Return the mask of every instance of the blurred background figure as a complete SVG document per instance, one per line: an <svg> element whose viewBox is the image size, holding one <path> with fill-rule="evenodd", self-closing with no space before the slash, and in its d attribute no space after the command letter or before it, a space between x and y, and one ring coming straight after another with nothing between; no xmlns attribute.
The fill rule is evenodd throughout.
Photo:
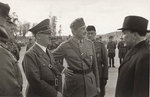
<svg viewBox="0 0 150 97"><path fill-rule="evenodd" d="M108 53L109 63L109 67L115 67L114 64L115 51L116 47L116 42L113 41L114 36L113 38L113 36L109 36L109 41L107 45Z"/></svg>
<svg viewBox="0 0 150 97"><path fill-rule="evenodd" d="M124 39L123 41L123 37L119 38L122 40L118 43L118 49L119 51L118 56L120 60L120 64L121 64L124 58L126 53L127 53L128 49L127 44L126 46Z"/></svg>
<svg viewBox="0 0 150 97"><path fill-rule="evenodd" d="M30 38L29 39L28 43L26 47L26 51L30 49L33 45L34 43L34 39Z"/></svg>

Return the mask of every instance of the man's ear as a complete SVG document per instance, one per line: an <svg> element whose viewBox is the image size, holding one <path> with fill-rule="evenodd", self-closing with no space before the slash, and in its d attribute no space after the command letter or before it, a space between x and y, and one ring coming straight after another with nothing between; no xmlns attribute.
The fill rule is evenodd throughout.
<svg viewBox="0 0 150 97"><path fill-rule="evenodd" d="M74 29L71 29L73 35L76 35L76 33Z"/></svg>
<svg viewBox="0 0 150 97"><path fill-rule="evenodd" d="M39 34L36 34L35 37L37 40L41 38L40 37Z"/></svg>

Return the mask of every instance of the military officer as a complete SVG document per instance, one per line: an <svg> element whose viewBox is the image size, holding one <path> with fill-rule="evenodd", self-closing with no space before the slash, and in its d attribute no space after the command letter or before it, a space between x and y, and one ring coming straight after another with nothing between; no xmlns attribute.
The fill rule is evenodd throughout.
<svg viewBox="0 0 150 97"><path fill-rule="evenodd" d="M94 26L93 25L89 25L89 27L88 25L86 29L87 31L87 38L91 40L94 44L95 48L97 61L100 79L99 82L100 80L100 91L101 89L99 97L104 97L105 93L105 86L107 82L108 78L108 64L107 51L104 44L101 42L96 40L95 38L96 34L96 30Z"/></svg>
<svg viewBox="0 0 150 97"><path fill-rule="evenodd" d="M42 21L34 27L29 30L30 31L33 33L36 39L36 41L32 48L27 51L25 55L22 63L25 74L29 83L27 90L27 97L62 97L61 90L61 88L59 88L59 82L58 84L60 73L58 70L53 57L50 51L47 49L46 48L49 43L51 43L52 32L50 28L50 26L49 19L46 19Z"/></svg>
<svg viewBox="0 0 150 97"><path fill-rule="evenodd" d="M149 67L150 63L149 62L150 56L149 49L149 45L146 41L145 39L146 33L149 31L150 33L150 30L148 30L147 29L148 24L148 20L140 16L127 16L124 21L123 26L121 29L124 35L123 35L125 42L130 48L125 57L122 63L119 68L118 81L117 80L116 92L115 97L149 97Z"/></svg>
<svg viewBox="0 0 150 97"><path fill-rule="evenodd" d="M18 63L16 59L12 54L9 50L8 52L8 45L7 47L6 43L10 38L8 33L6 32L5 25L8 20L9 16L8 16L10 8L8 4L5 4L0 2L0 97L23 97L22 94L22 78L21 73L19 68Z"/></svg>
<svg viewBox="0 0 150 97"><path fill-rule="evenodd" d="M77 18L72 22L70 26L73 36L73 37L59 45L53 52L54 57L57 58L65 58L68 64L67 69L65 68L64 70L65 78L63 88L63 96L66 97L95 97L97 94L97 89L99 92L99 79L97 63L96 59L95 50L93 43L89 40L85 39L86 33L86 27L83 18ZM67 70L67 73L66 71Z"/></svg>
<svg viewBox="0 0 150 97"><path fill-rule="evenodd" d="M109 63L109 67L112 67L110 66L115 67L114 64L114 60L115 54L116 44L113 40L113 36L109 36L109 41L107 45L108 53Z"/></svg>
<svg viewBox="0 0 150 97"><path fill-rule="evenodd" d="M118 48L119 52L118 55L120 60L120 64L121 64L124 58L126 53L127 53L128 47L126 46L125 41L124 42L122 37L120 38L121 40L118 44Z"/></svg>

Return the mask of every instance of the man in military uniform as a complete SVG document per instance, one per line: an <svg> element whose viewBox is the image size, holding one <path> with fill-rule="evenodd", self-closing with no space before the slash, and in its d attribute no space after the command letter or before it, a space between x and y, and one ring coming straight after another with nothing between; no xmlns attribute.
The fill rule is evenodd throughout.
<svg viewBox="0 0 150 97"><path fill-rule="evenodd" d="M34 43L32 38L29 38L29 41L26 47L26 51L30 49L33 45Z"/></svg>
<svg viewBox="0 0 150 97"><path fill-rule="evenodd" d="M125 43L125 40L124 42L122 37L120 38L121 40L118 44L118 49L119 51L118 56L120 60L120 64L121 64L124 58L126 53L127 53L128 48Z"/></svg>
<svg viewBox="0 0 150 97"><path fill-rule="evenodd" d="M22 97L22 78L21 73L19 68L18 63L14 56L12 55L10 51L8 51L8 45L7 47L6 43L9 39L9 34L6 32L5 25L8 20L9 16L8 16L10 8L8 4L5 4L0 2L0 97Z"/></svg>
<svg viewBox="0 0 150 97"><path fill-rule="evenodd" d="M66 97L95 97L97 94L99 90L99 79L97 63L96 59L95 50L93 43L89 40L85 39L86 33L86 27L83 18L77 18L72 22L70 26L73 36L73 37L59 45L53 52L54 57L59 59L60 58L65 58L66 61L68 65L64 70L65 77L64 81L63 90L63 96Z"/></svg>
<svg viewBox="0 0 150 97"><path fill-rule="evenodd" d="M149 44L146 42L145 37L147 32L150 32L150 30L147 30L148 22L148 20L142 17L138 16L127 16L124 21L123 26L121 29L124 35L123 35L125 42L130 48L125 57L122 63L119 68L117 85L116 88L116 92L115 97L149 97L149 64L150 66L149 59L150 59Z"/></svg>
<svg viewBox="0 0 150 97"><path fill-rule="evenodd" d="M115 67L114 64L114 60L115 54L116 44L113 40L113 36L110 36L109 39L109 41L107 45L108 53L109 63L109 67L112 67L110 66Z"/></svg>
<svg viewBox="0 0 150 97"><path fill-rule="evenodd" d="M46 19L42 21L34 27L29 30L30 31L33 33L36 39L36 41L32 48L27 51L25 55L22 63L25 74L29 83L27 90L27 97L62 97L61 90L61 85L59 85L59 79L61 76L59 71L58 70L53 57L50 51L46 48L49 43L51 43L52 32L50 28L50 23L49 19Z"/></svg>
<svg viewBox="0 0 150 97"><path fill-rule="evenodd" d="M104 97L105 93L105 86L107 82L108 78L108 64L107 51L104 44L103 43L96 40L95 38L96 34L96 30L94 26L93 25L89 25L89 27L88 25L86 29L87 31L87 38L91 40L94 44L95 48L97 61L100 79L99 82L100 80L100 91L101 89L99 97Z"/></svg>

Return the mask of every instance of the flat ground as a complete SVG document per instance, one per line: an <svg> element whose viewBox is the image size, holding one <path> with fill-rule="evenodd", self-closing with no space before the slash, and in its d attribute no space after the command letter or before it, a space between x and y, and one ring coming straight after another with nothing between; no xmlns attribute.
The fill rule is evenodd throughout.
<svg viewBox="0 0 150 97"><path fill-rule="evenodd" d="M118 72L119 63L118 54L118 50L116 50L115 64L116 68L109 68L109 77L106 87L106 93L105 97L114 97L115 93L115 89L117 80ZM20 66L23 77L23 95L25 95L25 90L28 82L27 81L23 71L21 63L25 52L25 47L22 47L20 54L19 66Z"/></svg>

